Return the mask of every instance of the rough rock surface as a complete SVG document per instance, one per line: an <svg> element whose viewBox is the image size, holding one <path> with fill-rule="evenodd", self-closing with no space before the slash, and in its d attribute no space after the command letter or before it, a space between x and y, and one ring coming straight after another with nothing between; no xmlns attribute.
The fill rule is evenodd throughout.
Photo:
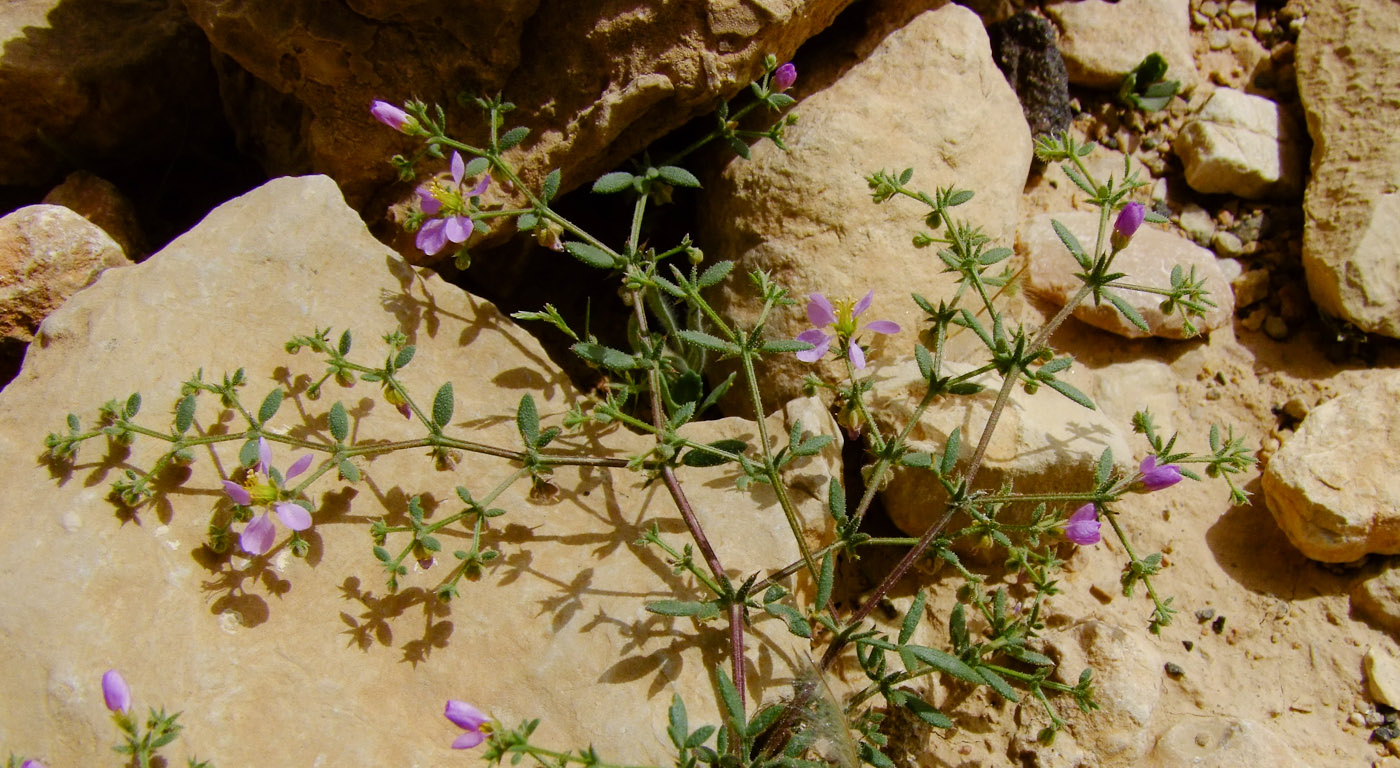
<svg viewBox="0 0 1400 768"><path fill-rule="evenodd" d="M1016 490L1023 493L1062 492L1066 489L1092 487L1095 464L1106 447L1112 449L1116 462L1126 471L1131 468L1131 450L1119 427L1099 412L1087 409L1047 389L1032 397L1016 387L989 447L975 485L990 489L1014 480ZM989 388L976 395L944 399L927 409L909 436L911 448L941 457L950 432L960 428L960 467L970 460L997 395L1000 380L986 374L973 380ZM946 493L926 469L899 468L881 495L892 522L910 535L920 535L941 516ZM882 367L875 375L869 404L873 416L886 436L907 424L927 388L913 358ZM970 368L950 363L947 371L960 374ZM966 524L966 518L953 518L952 529Z"/></svg>
<svg viewBox="0 0 1400 768"><path fill-rule="evenodd" d="M1304 199L1303 263L1311 296L1323 312L1343 319L1366 331L1400 338L1400 172L1400 143L1395 142L1395 126L1400 124L1400 82L1392 75L1400 65L1400 6L1386 0L1341 0L1312 4L1297 46L1298 90L1313 141L1312 176Z"/></svg>
<svg viewBox="0 0 1400 768"><path fill-rule="evenodd" d="M1254 768L1258 766L1276 766L1280 768L1306 768L1307 764L1266 727L1255 722L1229 717L1200 718L1192 717L1183 720L1161 736L1142 764L1151 768L1176 768L1181 765L1197 768Z"/></svg>
<svg viewBox="0 0 1400 768"><path fill-rule="evenodd" d="M1376 702L1392 708L1400 707L1400 664L1389 653L1377 648L1370 648L1363 659L1368 689Z"/></svg>
<svg viewBox="0 0 1400 768"><path fill-rule="evenodd" d="M1031 140L1018 101L991 57L987 35L975 14L954 4L907 19L910 12L891 2L880 7L852 66L836 55L798 88L800 120L787 131L788 153L767 142L754 146L751 161L733 161L709 185L700 241L708 256L738 262L731 275L710 297L721 314L745 328L753 324L761 307L747 273L762 268L805 304L808 292L857 299L873 289L876 301L865 319L884 318L900 323L903 333L882 340L883 349L906 350L922 326L922 311L907 298L914 290L934 301L952 294L953 282L934 253L910 245L928 209L904 198L873 205L865 178L875 170L915 169L910 186L930 191L948 185L975 188L976 198L954 212L982 227L994 241L1009 242L1017 219L1018 203L1031 158ZM786 355L768 359L759 373L766 393L779 400L800 396L803 380L815 367ZM794 338L809 325L800 307L772 314L765 327L769 338ZM845 375L834 355L821 368L831 380Z"/></svg>
<svg viewBox="0 0 1400 768"><path fill-rule="evenodd" d="M66 207L51 205L38 205L22 208L0 219L0 339L30 342L41 322L75 293L94 282L105 269L129 264L118 244L101 229Z"/></svg>
<svg viewBox="0 0 1400 768"><path fill-rule="evenodd" d="M1184 164L1187 183L1195 190L1209 194L1228 193L1244 198L1295 198L1302 190L1304 175L1300 132L1289 115L1271 100L1228 88L1219 88L1182 127L1173 145Z"/></svg>
<svg viewBox="0 0 1400 768"><path fill-rule="evenodd" d="M1076 624L1064 630L1046 633L1045 638L1049 652L1059 665L1057 674L1066 684L1073 685L1086 667L1093 669L1096 698L1103 706L1102 715L1089 721L1089 727L1075 732L1076 741L1104 761L1119 764L1139 758L1151 748L1150 727L1161 696L1163 657L1140 629L1125 629L1103 621L1091 620Z"/></svg>
<svg viewBox="0 0 1400 768"><path fill-rule="evenodd" d="M1168 62L1167 78L1181 81L1183 93L1194 89L1197 79L1190 35L1189 0L1140 0L1136 2L1110 2L1106 0L1084 0L1049 4L1044 11L1060 29L1060 48L1072 83L1098 88L1116 89L1124 76L1152 52L1160 53Z"/></svg>
<svg viewBox="0 0 1400 768"><path fill-rule="evenodd" d="M98 0L17 0L0 5L0 101L6 105L0 117L0 185L40 185L55 182L64 168L76 163L143 160L156 162L174 146L188 145L191 134L207 129L219 115L207 42L179 3L169 0L111 3ZM182 119L176 120L152 105L177 105Z"/></svg>
<svg viewBox="0 0 1400 768"><path fill-rule="evenodd" d="M995 61L1017 94L1033 137L1048 135L1056 136L1068 129L1074 116L1070 107L1069 82L1064 61L1057 47L1057 37L1054 27L1043 17L1023 11L1003 21L989 26L988 31Z"/></svg>
<svg viewBox="0 0 1400 768"><path fill-rule="evenodd" d="M140 419L162 429L184 381L201 367L207 381L244 364L253 403L278 384L291 391L269 430L290 435L325 436L327 408L338 398L348 406L359 439L422 436L366 382L308 399L305 386L325 371L322 361L281 350L289 335L319 327L356 329L355 355L378 361L378 335L400 326L419 350L402 374L409 391L427 399L446 379L454 381L459 400L454 428L486 443L515 446L514 408L530 392L548 426L578 397L529 336L484 302L408 265L372 238L328 178L278 179L217 209L201 225L140 265L115 271L50 317L17 379L0 396L0 460L9 468L0 521L0 576L8 590L0 631L10 662L0 667L0 689L27 705L0 708L7 748L53 765L83 765L109 753L113 733L98 682L104 670L117 667L132 685L137 705L182 710L186 730L171 757L192 753L229 765L427 765L443 763L457 730L440 716L446 698L466 699L509 724L542 716L539 738L565 748L595 743L610 758L629 763L666 760L665 712L674 691L688 693L692 723L714 718L709 694L724 630L645 612L642 602L687 591L663 553L631 544L653 524L679 545L683 526L665 493L626 470L560 469L551 496L533 496L518 483L497 498L488 539L504 556L444 606L431 595L455 561L447 554L430 570L411 569L398 593L388 595L368 537L368 520L403 521L408 496L422 492L431 518L460 510L452 487L465 484L480 497L515 471L507 462L467 453L453 471L439 471L417 450L360 461L366 479L352 487L324 477L309 489L316 509L307 559L293 558L281 543L265 559L212 553L201 545L212 515L228 514L220 484L237 463L235 441L199 453L187 473L164 478L154 504L125 512L106 497L124 467L149 467L159 452L149 439L124 448L93 441L70 468L38 461L42 434L62 428L66 412L92 418L98 403L139 390L146 398ZM732 468L687 471L694 505L735 576L796 557L787 526L761 490L735 494ZM754 698L780 695L765 681L787 677L793 647L780 623L764 618L750 634ZM612 432L564 437L551 446L626 456L647 444L630 433ZM194 428L207 433L242 429L241 419L226 420L214 397L201 397ZM694 427L705 440L753 433L749 422L730 420ZM441 531L446 551L468 548L465 531ZM802 515L821 522L823 505L798 496ZM293 455L277 446L275 464Z"/></svg>
<svg viewBox="0 0 1400 768"><path fill-rule="evenodd" d="M42 203L63 206L76 212L98 226L120 245L128 258L138 261L149 253L146 237L131 201L111 182L85 171L76 171L68 175L62 183L49 191Z"/></svg>
<svg viewBox="0 0 1400 768"><path fill-rule="evenodd" d="M1342 395L1310 411L1297 430L1272 457L1261 479L1268 507L1290 540L1305 556L1325 562L1350 562L1370 553L1400 554L1400 464L1394 449L1400 440L1400 375L1393 374L1366 389Z"/></svg>
<svg viewBox="0 0 1400 768"><path fill-rule="evenodd" d="M577 3L570 0L499 0L473 4L469 13L445 13L434 3L367 2L254 0L233 4L212 0L185 0L191 15L206 32L215 50L238 64L219 67L230 114L241 116L235 126L273 174L314 170L332 175L355 205L395 177L385 160L411 143L369 118L367 109L374 98L399 103L415 97L452 106L458 93L502 94L519 107L510 119L532 131L514 159L523 164L526 180L539 181L551 168L561 167L564 190L584 184L690 118L712 109L718 96L733 94L758 73L764 53L786 58L806 39L827 26L848 0L708 0L702 3L639 4L631 2ZM484 125L480 111L453 106L448 121L468 140L478 140Z"/></svg>
<svg viewBox="0 0 1400 768"><path fill-rule="evenodd" d="M1176 235L1145 224L1135 235L1131 243L1114 258L1114 271L1126 273L1125 281L1169 289L1172 269L1180 264L1188 277L1193 267L1197 279L1205 279L1210 300L1218 305L1192 322L1200 333L1207 333L1230 323L1234 308L1233 293L1212 252ZM1082 270L1055 233L1050 220L1058 220L1073 233L1087 252L1093 248L1097 237L1099 218L1096 212L1068 212L1061 214L1040 214L1025 224L1020 236L1020 245L1029 260L1027 289L1062 305L1084 285L1073 273ZM1182 317L1177 311L1169 315L1160 310L1161 297L1155 294L1124 290L1118 292L1142 317L1150 329L1149 334L1130 322L1107 301L1096 307L1091 300L1075 308L1074 317L1093 326L1130 338L1153 336L1178 339L1187 337Z"/></svg>
<svg viewBox="0 0 1400 768"><path fill-rule="evenodd" d="M1400 636L1400 570L1393 567L1385 567L1377 574L1358 581L1351 590L1351 605L1355 612L1396 636Z"/></svg>

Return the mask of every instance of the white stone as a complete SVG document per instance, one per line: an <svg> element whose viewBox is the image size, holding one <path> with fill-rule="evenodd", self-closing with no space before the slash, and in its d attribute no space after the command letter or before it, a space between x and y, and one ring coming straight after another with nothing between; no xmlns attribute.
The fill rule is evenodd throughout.
<svg viewBox="0 0 1400 768"><path fill-rule="evenodd" d="M1150 730L1162 695L1163 659L1148 634L1136 628L1129 630L1099 620L1087 620L1062 630L1045 632L1048 654L1057 661L1056 677L1067 684L1075 684L1084 668L1093 668L1095 698L1103 708L1076 728L1076 738L1080 745L1091 749L1105 764L1128 765L1145 754L1152 745Z"/></svg>
<svg viewBox="0 0 1400 768"><path fill-rule="evenodd" d="M1363 661L1368 689L1375 702L1394 708L1400 708L1400 665L1391 655L1375 647L1368 649Z"/></svg>
<svg viewBox="0 0 1400 768"><path fill-rule="evenodd" d="M1302 190L1304 167L1299 145L1301 133L1288 115L1269 99L1226 88L1218 88L1204 104L1182 127L1173 145L1184 164L1187 183L1196 191L1210 194L1227 193L1250 199L1269 197L1282 198L1296 197Z"/></svg>
<svg viewBox="0 0 1400 768"><path fill-rule="evenodd" d="M1307 763L1267 728L1251 721L1229 717L1192 717L1183 718L1158 739L1154 748L1141 763L1146 768L1181 768L1187 765L1196 768L1307 768Z"/></svg>
<svg viewBox="0 0 1400 768"><path fill-rule="evenodd" d="M1079 0L1045 5L1045 12L1061 31L1059 46L1072 83L1098 88L1116 89L1125 75L1152 53L1160 53L1168 62L1167 79L1181 82L1183 92L1188 93L1197 85L1197 75L1191 46L1189 0L1135 0L1131 2L1109 2L1105 0Z"/></svg>

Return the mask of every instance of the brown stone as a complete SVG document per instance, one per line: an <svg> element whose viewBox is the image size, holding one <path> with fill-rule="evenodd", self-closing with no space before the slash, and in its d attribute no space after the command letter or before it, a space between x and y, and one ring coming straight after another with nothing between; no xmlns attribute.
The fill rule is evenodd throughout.
<svg viewBox="0 0 1400 768"><path fill-rule="evenodd" d="M120 246L102 230L67 208L54 205L37 205L19 209L0 220L0 338L29 343L42 321L72 295L94 282L105 269L128 264Z"/></svg>

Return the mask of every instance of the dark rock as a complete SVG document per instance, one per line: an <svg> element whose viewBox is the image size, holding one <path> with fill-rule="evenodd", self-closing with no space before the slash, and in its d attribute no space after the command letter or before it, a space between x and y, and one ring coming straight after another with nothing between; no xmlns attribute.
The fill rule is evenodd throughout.
<svg viewBox="0 0 1400 768"><path fill-rule="evenodd" d="M1016 93L1034 137L1057 134L1068 129L1072 119L1066 67L1056 44L1056 34L1051 24L1043 18L1024 11L988 27L988 31L995 61Z"/></svg>

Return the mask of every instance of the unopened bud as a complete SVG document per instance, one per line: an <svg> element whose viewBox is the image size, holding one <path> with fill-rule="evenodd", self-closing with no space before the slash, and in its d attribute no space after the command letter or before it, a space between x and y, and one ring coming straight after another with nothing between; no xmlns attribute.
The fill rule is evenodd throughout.
<svg viewBox="0 0 1400 768"><path fill-rule="evenodd" d="M1114 251L1120 251L1125 248L1145 219L1146 210L1143 204L1131 201L1122 208L1115 222L1111 238L1111 244Z"/></svg>

